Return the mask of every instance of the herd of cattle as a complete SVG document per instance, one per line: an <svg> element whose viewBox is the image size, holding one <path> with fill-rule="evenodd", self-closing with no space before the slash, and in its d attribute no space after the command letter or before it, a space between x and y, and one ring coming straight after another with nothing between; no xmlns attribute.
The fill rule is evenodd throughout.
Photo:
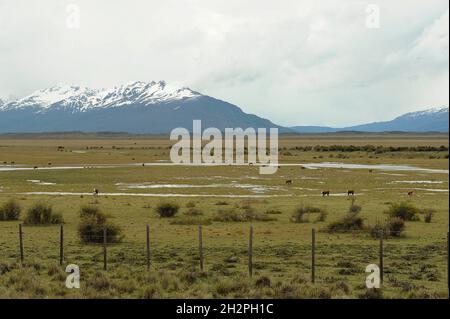
<svg viewBox="0 0 450 319"><path fill-rule="evenodd" d="M330 191L328 190L324 190L321 193L323 198L325 196L330 196ZM355 191L353 190L347 190L347 196L355 196ZM286 180L286 185L292 185L293 183L293 181L291 180ZM413 196L415 192L416 191L408 191L407 194L409 196Z"/></svg>

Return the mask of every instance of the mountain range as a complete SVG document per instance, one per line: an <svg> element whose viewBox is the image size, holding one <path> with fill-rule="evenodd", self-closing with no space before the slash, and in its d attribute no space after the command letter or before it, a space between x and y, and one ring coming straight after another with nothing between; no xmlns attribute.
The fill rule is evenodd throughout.
<svg viewBox="0 0 450 319"><path fill-rule="evenodd" d="M143 82L137 81L116 87L104 89L93 89L77 86L57 86L37 91L26 97L6 102L0 100L0 133L63 132L75 131L94 132L116 132L162 134L169 133L173 128L180 127L191 128L193 119L202 119L202 128L215 127L222 130L228 127L279 128L280 132L312 133L344 131L366 131L370 132L389 131L448 131L448 107L435 108L424 111L405 114L391 121L374 123L342 128L307 126L284 127L273 123L269 120L244 112L237 106L183 87L172 86L163 81L155 82Z"/></svg>
<svg viewBox="0 0 450 319"><path fill-rule="evenodd" d="M376 122L347 127L337 128L322 126L296 126L290 128L297 133L325 133L343 131L374 132L390 132L394 131L403 132L449 132L449 108L445 106L441 107L430 108L422 111L412 112L401 115L390 121Z"/></svg>
<svg viewBox="0 0 450 319"><path fill-rule="evenodd" d="M26 97L0 105L0 132L52 132L75 131L95 132L108 131L135 133L167 133L177 127L191 128L193 119L202 119L202 127L216 127L222 130L227 127L274 127L283 128L267 120L254 115L245 113L237 106L199 93L188 88L167 85L163 80L159 82L132 82L118 87L97 90L76 86L57 86L47 89L37 91Z"/></svg>

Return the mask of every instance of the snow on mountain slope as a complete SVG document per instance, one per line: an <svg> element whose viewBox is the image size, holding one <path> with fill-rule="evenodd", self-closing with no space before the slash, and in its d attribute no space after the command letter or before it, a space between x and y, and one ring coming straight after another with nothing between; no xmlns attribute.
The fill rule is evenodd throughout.
<svg viewBox="0 0 450 319"><path fill-rule="evenodd" d="M168 85L163 81L149 83L137 81L116 87L96 90L84 87L74 86L56 86L46 89L36 91L30 95L18 100L4 104L0 104L0 110L9 110L29 108L35 108L37 113L47 112L50 109L63 109L72 113L79 112L83 112L97 108L104 108L135 104L148 105L176 101L201 96L201 94L184 87L181 88Z"/></svg>
<svg viewBox="0 0 450 319"><path fill-rule="evenodd" d="M113 88L96 90L75 86L56 86L49 89L39 90L24 98L9 102L0 107L0 133L15 132L57 132L74 131L97 132L101 131L118 132L166 134L171 132L174 127L192 128L192 120L200 119L206 127L215 127L223 130L228 127L282 128L267 120L254 115L245 113L237 106L194 91L188 88L174 86L161 82L133 82Z"/></svg>
<svg viewBox="0 0 450 319"><path fill-rule="evenodd" d="M425 110L407 113L403 115L398 117L399 118L414 118L424 116L435 115L444 114L449 112L449 107L447 106L440 106L442 107L438 107L430 108Z"/></svg>
<svg viewBox="0 0 450 319"><path fill-rule="evenodd" d="M411 112L401 115L390 121L376 122L341 128L297 126L290 128L295 131L301 133L326 132L349 131L374 132L399 131L410 132L427 132L432 131L445 132L449 132L449 107L445 106L427 109L422 111Z"/></svg>

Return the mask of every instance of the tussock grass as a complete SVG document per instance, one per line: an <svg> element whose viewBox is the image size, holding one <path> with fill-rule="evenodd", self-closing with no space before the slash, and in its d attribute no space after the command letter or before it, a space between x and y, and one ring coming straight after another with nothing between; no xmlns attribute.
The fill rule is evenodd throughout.
<svg viewBox="0 0 450 319"><path fill-rule="evenodd" d="M18 220L20 216L22 209L20 205L16 200L12 199L11 199L5 203L1 206L0 207L0 221L5 221L10 220L8 221L14 220Z"/></svg>

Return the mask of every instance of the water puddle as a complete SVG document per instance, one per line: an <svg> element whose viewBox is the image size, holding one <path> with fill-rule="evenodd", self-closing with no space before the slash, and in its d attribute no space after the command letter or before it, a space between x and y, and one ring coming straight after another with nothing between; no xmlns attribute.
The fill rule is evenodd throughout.
<svg viewBox="0 0 450 319"><path fill-rule="evenodd" d="M162 194L140 193L102 193L97 196L120 196L143 197L191 197L230 198L260 198L283 197L290 197L294 195L248 195L226 194L178 194L174 193L170 194ZM18 194L22 195L35 195L58 196L93 196L92 193L76 192L27 192Z"/></svg>
<svg viewBox="0 0 450 319"><path fill-rule="evenodd" d="M410 171L426 173L437 173L448 174L450 170L438 169L432 169L416 167L407 165L387 164L355 164L331 162L322 162L324 163L288 164L277 164L281 167L288 167L292 166L303 167L309 169L334 168L339 169L360 169L392 171ZM223 164L186 164L153 162L151 163L114 164L98 164L90 165L90 164L71 166L49 167L27 167L18 165L10 166L0 166L0 171L38 170L62 170L75 169L98 168L110 168L137 167L148 166L153 167L164 166L191 166L195 167L218 166L223 166ZM239 166L249 166L245 164L246 165L230 165L234 167ZM260 164L255 164L255 166L260 166Z"/></svg>
<svg viewBox="0 0 450 319"><path fill-rule="evenodd" d="M119 186L119 190L134 189L163 189L167 188L171 189L176 188L180 189L195 188L235 188L246 189L250 190L255 193L264 193L271 190L276 191L280 190L280 187L276 186L270 186L250 184L237 184L237 181L232 181L232 184L195 184L155 184L149 183L135 184L117 183L116 186Z"/></svg>
<svg viewBox="0 0 450 319"><path fill-rule="evenodd" d="M344 163L326 162L319 163L303 164L301 165L307 168L327 168L350 169L369 169L391 171L411 171L431 173L439 173L448 174L449 172L448 170L438 169L433 169L423 168L406 165L384 164L354 164Z"/></svg>
<svg viewBox="0 0 450 319"><path fill-rule="evenodd" d="M27 182L30 182L37 185L47 186L52 185L56 185L56 183L49 182L45 182L40 180L27 180Z"/></svg>
<svg viewBox="0 0 450 319"><path fill-rule="evenodd" d="M431 192L449 192L449 189L435 189L423 188L419 188L415 187L417 188L376 188L376 190L397 190L408 191L415 190Z"/></svg>
<svg viewBox="0 0 450 319"><path fill-rule="evenodd" d="M442 181L393 181L387 184L420 184L442 184L446 182Z"/></svg>

